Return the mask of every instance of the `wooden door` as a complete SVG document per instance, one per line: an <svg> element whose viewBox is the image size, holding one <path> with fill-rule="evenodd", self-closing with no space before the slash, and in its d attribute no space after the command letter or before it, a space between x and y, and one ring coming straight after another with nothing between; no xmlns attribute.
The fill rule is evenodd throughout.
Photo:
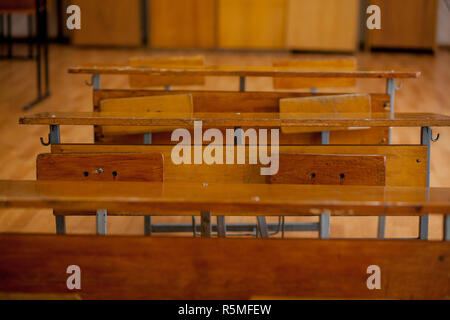
<svg viewBox="0 0 450 320"><path fill-rule="evenodd" d="M388 48L403 48L426 49L435 50L436 41L437 0L410 0L406 1L402 0L370 0L370 4L374 4L379 6L381 10L381 30L367 30L367 44L369 48L373 47Z"/></svg>

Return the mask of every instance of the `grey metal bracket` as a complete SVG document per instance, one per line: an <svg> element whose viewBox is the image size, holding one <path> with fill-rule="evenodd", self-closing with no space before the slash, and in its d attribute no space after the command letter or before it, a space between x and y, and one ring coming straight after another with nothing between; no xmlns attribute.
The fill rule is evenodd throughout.
<svg viewBox="0 0 450 320"><path fill-rule="evenodd" d="M59 144L60 142L60 132L59 125L50 125L50 131L48 135L48 142L44 142L43 138L41 137L40 136L40 141L42 145L47 146L51 144Z"/></svg>
<svg viewBox="0 0 450 320"><path fill-rule="evenodd" d="M330 144L329 143L329 140L330 132L328 131L322 131L321 134L321 144L326 145Z"/></svg>
<svg viewBox="0 0 450 320"><path fill-rule="evenodd" d="M106 235L107 231L107 210L105 209L98 209L96 213L96 225L97 235Z"/></svg>
<svg viewBox="0 0 450 320"><path fill-rule="evenodd" d="M322 239L329 239L330 235L330 213L322 213L320 216L319 225L320 223L319 230L319 237Z"/></svg>
<svg viewBox="0 0 450 320"><path fill-rule="evenodd" d="M93 74L91 77L91 82L89 82L86 80L85 79L85 84L88 86L92 86L94 90L100 89L100 74Z"/></svg>

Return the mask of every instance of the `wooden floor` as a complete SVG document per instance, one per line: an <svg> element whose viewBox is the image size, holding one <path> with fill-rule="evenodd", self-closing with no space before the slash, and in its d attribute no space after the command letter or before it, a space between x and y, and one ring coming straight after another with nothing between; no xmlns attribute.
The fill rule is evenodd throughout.
<svg viewBox="0 0 450 320"><path fill-rule="evenodd" d="M20 108L35 97L35 63L31 61L13 60L0 60L0 179L35 179L35 163L37 154L49 152L49 147L42 146L39 141L39 137L47 137L48 129L43 126L18 126L18 118L25 113ZM382 69L400 67L422 71L421 79L402 81L402 89L396 93L396 111L405 112L432 112L450 115L450 106L448 96L450 89L450 51L441 49L436 55L400 53L357 53L358 65L362 68L366 67ZM85 75L68 75L67 68L72 65L87 63L126 63L129 56L142 55L171 55L198 54L198 52L165 51L150 51L143 49L84 49L65 46L50 46L50 69L51 97L27 113L50 111L92 111L92 88L85 85L84 81L90 78ZM0 232L16 232L55 233L54 219L49 210L0 210ZM435 130L441 134L440 140L432 145L431 164L431 185L435 187L441 186L450 187L450 128ZM269 65L277 59L290 57L288 53L214 53L209 51L203 53L207 64L248 65ZM331 237L376 237L376 218L371 217L355 218L333 217L331 223ZM386 237L416 237L418 233L418 218L387 218ZM111 217L108 221L108 233L113 234L143 234L143 217ZM62 142L93 142L93 128L75 127L61 128ZM95 233L95 221L93 217L69 217L67 221L67 233ZM225 78L207 77L206 85L201 89L218 90L237 90L239 85L238 78ZM393 138L393 143L420 143L420 130L416 128L395 128ZM385 81L376 80L358 80L356 92L385 92ZM248 78L247 83L247 90L272 91L271 78ZM103 88L128 87L128 78L121 76L103 76L101 84ZM430 222L430 239L442 239L442 216L432 216ZM159 217L152 220L156 222L190 221L185 218L169 218ZM316 237L318 233L304 232L295 235L302 237ZM298 221L311 221L315 218L297 218ZM27 49L18 47L18 53ZM244 221L235 217L233 221Z"/></svg>

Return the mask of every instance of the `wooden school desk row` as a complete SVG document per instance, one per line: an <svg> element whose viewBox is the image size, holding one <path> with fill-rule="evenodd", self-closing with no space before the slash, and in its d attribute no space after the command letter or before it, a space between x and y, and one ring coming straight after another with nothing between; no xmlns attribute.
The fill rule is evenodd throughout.
<svg viewBox="0 0 450 320"><path fill-rule="evenodd" d="M273 67L240 67L204 66L200 57L189 63L180 58L168 63L161 59L145 67L146 59L131 59L130 66L74 67L68 72L93 74L93 112L61 113L50 112L21 117L20 124L49 125L51 152L37 157L37 181L0 181L0 207L51 208L56 218L57 234L65 233L65 216L91 215L96 217L97 234L105 235L108 215L144 215L144 233L148 235L169 230L199 233L203 239L164 239L141 237L51 236L2 235L0 243L0 275L9 275L0 285L0 292L67 294L65 268L77 261L83 269L83 289L76 294L83 299L108 298L188 299L247 299L252 297L309 298L403 298L412 299L449 298L450 220L450 188L429 188L431 127L450 126L450 116L424 113L394 113L395 78L418 78L418 72L374 71L355 71L353 60L348 60L336 70L336 60L323 67L317 61L307 64L283 62ZM428 239L428 213L442 214L444 218L444 241L386 240L330 240L330 216L380 216L378 238L384 238L384 216L415 216L420 218L419 239ZM240 147L246 152L242 164L174 164L170 156L178 141L171 141L171 132L178 128L185 128L194 140L199 121L204 130L215 128L224 133L230 128L234 139L223 144L236 156ZM278 149L279 167L275 175L260 175L263 164L249 162L254 144L246 134L252 129L280 129L278 143L270 138L266 143L269 153ZM389 79L386 94L345 94L317 93L315 88L353 84L357 77ZM201 84L204 76L240 76L240 92L168 90L170 85ZM252 231L256 229L257 235L266 238L281 231L316 230L322 240L207 239L213 236L226 237L234 233ZM63 144L60 134L60 125L94 125L95 144ZM274 88L310 87L312 92L244 92L246 76L274 76ZM161 85L166 86L166 91L150 89L100 89L100 74L124 74L130 76L130 84L135 87ZM421 127L421 145L390 145L390 127ZM266 223L265 216L319 216L319 223L274 224ZM193 216L192 225L158 225L151 222L152 215ZM370 265L378 265L382 272L380 289L369 290L366 282ZM227 224L225 216L254 216L257 224ZM201 139L200 144L185 146L184 151L194 154L196 148L204 153L210 142ZM23 281L38 274L41 281ZM194 216L202 217L199 225Z"/></svg>

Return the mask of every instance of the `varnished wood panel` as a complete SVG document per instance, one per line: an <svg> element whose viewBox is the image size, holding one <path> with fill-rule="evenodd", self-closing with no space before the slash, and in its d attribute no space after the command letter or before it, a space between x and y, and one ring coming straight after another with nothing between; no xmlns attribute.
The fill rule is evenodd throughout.
<svg viewBox="0 0 450 320"><path fill-rule="evenodd" d="M368 4L374 4L379 6L381 10L381 29L367 30L367 36L368 47L409 48L434 50L436 45L436 28L438 0L409 0L406 5L405 1L399 0L370 0Z"/></svg>
<svg viewBox="0 0 450 320"><path fill-rule="evenodd" d="M385 156L365 155L330 155L308 154L279 154L279 170L277 174L268 177L269 183L274 184L317 184L321 185L325 184L330 185L376 185L380 186L385 185Z"/></svg>
<svg viewBox="0 0 450 320"><path fill-rule="evenodd" d="M193 112L193 106L192 95L188 94L182 94L178 95L164 95L158 96L136 97L120 98L108 99L101 101L100 107L103 112L138 113L155 112L162 113L169 112L192 114ZM104 126L101 128L103 136L112 135L122 135L157 132L170 132L178 128L176 127L142 127Z"/></svg>
<svg viewBox="0 0 450 320"><path fill-rule="evenodd" d="M45 112L32 115L27 115L19 118L19 124L36 125L47 125L51 124L66 125L94 125L117 126L177 126L181 128L193 128L195 121L202 121L204 127L222 127L233 128L237 126L262 128L283 127L321 127L327 130L333 130L333 128L348 127L418 127L429 126L441 127L450 126L450 116L428 113L396 113L392 116L388 113L372 113L368 119L366 114L357 113L337 114L325 113L321 114L305 113L285 113L281 119L279 113L196 113L192 114L186 113L138 113L134 114L120 113L94 112Z"/></svg>
<svg viewBox="0 0 450 320"><path fill-rule="evenodd" d="M237 76L260 77L288 77L311 78L408 78L417 78L421 75L419 71L403 70L381 70L377 71L373 70L341 71L298 71L287 68L264 66L220 66L210 65L203 67L152 68L144 68L132 67L124 65L86 65L72 66L68 68L68 73L81 74L94 74L151 75L172 75L183 76L187 75L208 76Z"/></svg>
<svg viewBox="0 0 450 320"><path fill-rule="evenodd" d="M263 49L278 49L285 48L285 30L286 8L286 0L218 0L218 48Z"/></svg>
<svg viewBox="0 0 450 320"><path fill-rule="evenodd" d="M204 77L200 76L180 76L174 75L162 76L154 75L150 76L140 75L130 75L129 80L130 86L137 88L157 86L188 85L203 85L205 81ZM199 67L204 65L203 56L192 56L190 57L176 57L162 58L140 57L130 58L129 65L133 67L150 67L157 68L180 67L190 67L195 66Z"/></svg>
<svg viewBox="0 0 450 320"><path fill-rule="evenodd" d="M286 46L291 49L307 50L342 51L354 51L358 40L359 0L342 0L338 1L332 0L287 0L288 9L287 14L287 39Z"/></svg>
<svg viewBox="0 0 450 320"><path fill-rule="evenodd" d="M36 163L37 180L87 181L163 181L164 173L164 161L162 153L138 154L39 154Z"/></svg>
<svg viewBox="0 0 450 320"><path fill-rule="evenodd" d="M216 39L216 0L151 0L149 7L149 30L151 46L155 48L214 48Z"/></svg>
<svg viewBox="0 0 450 320"><path fill-rule="evenodd" d="M277 61L273 63L273 67L288 67L292 69L308 71L356 71L356 59L343 58L339 59L335 58L336 59L309 59L287 60ZM273 77L273 85L274 89L289 89L308 88L331 87L350 87L355 86L357 80L350 78L310 78L306 79L298 78L281 78Z"/></svg>
<svg viewBox="0 0 450 320"><path fill-rule="evenodd" d="M137 46L141 45L141 0L104 0L100 1L82 0L75 0L70 3L80 6L81 12L81 29L72 31L72 43L78 45L92 45L99 46L103 45L110 46Z"/></svg>
<svg viewBox="0 0 450 320"><path fill-rule="evenodd" d="M287 92L238 92L177 90L164 92L165 95L180 94L189 94L193 95L194 112L279 112L279 99L301 97L316 97L326 95L330 95L332 93ZM345 132L335 131L330 132L330 143L335 144L387 144L389 132L387 128L371 128L371 129L358 130L358 134L353 135L349 135ZM93 111L102 111L101 102L106 99L160 95L162 90L138 90L116 89L105 89L101 90L94 90L93 95ZM320 133L284 134L280 132L279 144L283 145L304 144L320 144L321 140ZM95 141L101 143L130 144L142 144L143 140L143 135L111 136L104 136L100 126L95 126ZM371 112L382 112L386 110L385 106L389 104L389 96L385 94L380 94L375 93L370 94L371 100ZM152 136L152 144L170 144L170 133L154 133Z"/></svg>
<svg viewBox="0 0 450 320"><path fill-rule="evenodd" d="M304 92L249 92L217 91L176 90L169 91L137 89L102 89L93 91L93 101L94 111L101 111L99 107L102 100L109 99L131 97L152 96L156 95L191 94L193 98L194 112L279 112L279 100L285 98L305 97L338 94L331 92L316 93ZM381 112L385 111L384 105L389 103L389 95L381 93L370 93L371 98L372 112Z"/></svg>
<svg viewBox="0 0 450 320"><path fill-rule="evenodd" d="M291 98L280 99L279 105L280 109L280 117L282 118L286 115L288 118L291 113L299 113L316 114L326 113L345 114L358 113L365 117L370 117L371 111L371 104L370 95L366 94L347 94L345 95L335 95L311 97ZM295 133L321 131L321 127L301 128L281 127L281 131L286 134ZM345 130L349 129L344 127L342 128L333 128L333 130Z"/></svg>
<svg viewBox="0 0 450 320"><path fill-rule="evenodd" d="M260 165L248 165L248 150L245 151L247 165L240 165L236 166L223 164L216 164L208 165L204 163L200 165L175 165L171 160L171 154L173 146L143 145L114 145L63 144L51 146L52 153L163 153L165 161L164 173L166 181L218 182L237 183L265 183L266 177L260 175ZM330 146L279 146L279 152L293 154L325 154L381 155L386 155L386 186L426 186L426 147L417 145L403 146L354 146L350 148L346 146L328 145Z"/></svg>
<svg viewBox="0 0 450 320"><path fill-rule="evenodd" d="M44 293L48 292L67 293L66 282L68 276L65 272L67 267L75 262L82 268L82 290L76 292L84 299L248 299L253 296L312 298L416 299L448 299L450 291L448 277L450 266L450 245L444 242L418 241L293 240L229 239L161 239L137 237L51 236L0 235L0 275L9 275L0 282L0 292ZM368 265L377 264L381 270L381 290L368 290L366 285ZM29 281L37 275L41 276L35 281Z"/></svg>
<svg viewBox="0 0 450 320"><path fill-rule="evenodd" d="M367 215L418 216L430 213L447 213L450 208L450 188L426 188L366 186L267 184L200 183L186 182L103 182L54 181L0 180L0 208L49 208L79 211L80 210L97 210L101 208L125 215L140 215L144 214L177 216L198 214L207 211L214 215L222 215L253 216L257 215L288 216L316 216L325 212L339 216Z"/></svg>

